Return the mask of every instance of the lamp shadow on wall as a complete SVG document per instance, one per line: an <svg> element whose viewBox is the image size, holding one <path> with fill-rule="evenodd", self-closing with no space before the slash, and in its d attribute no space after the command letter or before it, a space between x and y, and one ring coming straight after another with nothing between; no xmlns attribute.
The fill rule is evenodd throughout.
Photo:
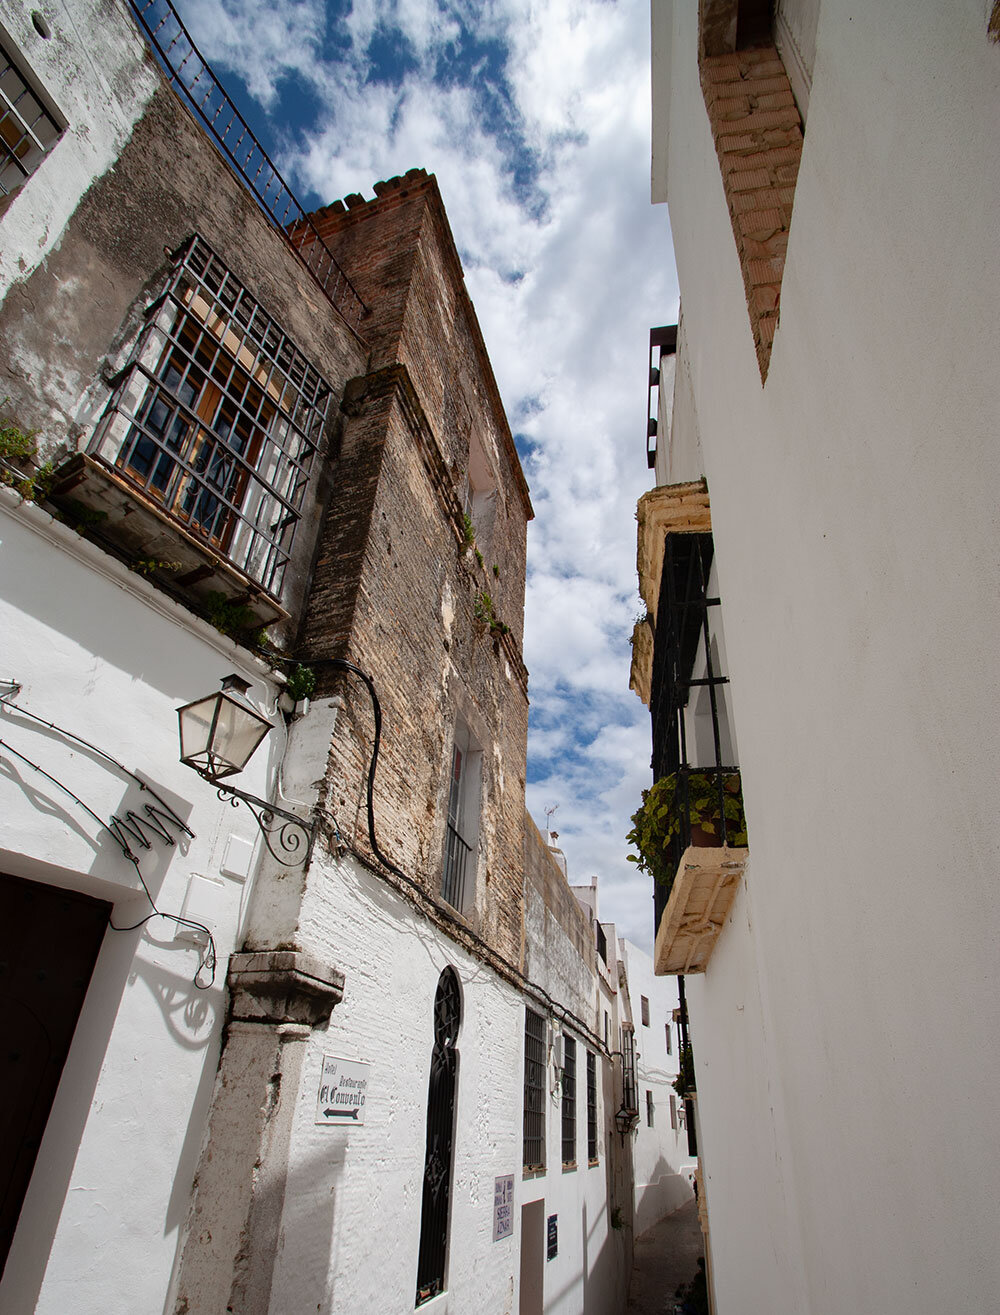
<svg viewBox="0 0 1000 1315"><path fill-rule="evenodd" d="M290 1165L285 1191L284 1205L275 1274L275 1315L296 1315L300 1311L316 1311L318 1315L330 1315L344 1308L336 1301L331 1264L339 1187L347 1157L349 1132L345 1129L332 1132L322 1129L326 1136L337 1136L339 1143L326 1151L318 1149Z"/></svg>

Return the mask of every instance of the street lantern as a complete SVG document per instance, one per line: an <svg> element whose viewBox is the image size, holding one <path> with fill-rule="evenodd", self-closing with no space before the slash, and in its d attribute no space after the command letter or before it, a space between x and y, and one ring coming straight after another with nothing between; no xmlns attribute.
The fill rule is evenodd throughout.
<svg viewBox="0 0 1000 1315"><path fill-rule="evenodd" d="M212 782L241 772L257 748L274 725L252 706L246 696L250 684L234 674L224 678L219 692L197 700L178 709L181 761Z"/></svg>

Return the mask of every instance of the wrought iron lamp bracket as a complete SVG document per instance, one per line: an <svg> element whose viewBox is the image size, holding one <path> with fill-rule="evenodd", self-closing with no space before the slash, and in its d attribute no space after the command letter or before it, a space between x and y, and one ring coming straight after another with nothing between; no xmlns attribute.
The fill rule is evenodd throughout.
<svg viewBox="0 0 1000 1315"><path fill-rule="evenodd" d="M209 773L199 773L215 788L220 799L227 800L235 808L244 803L253 816L269 853L280 863L292 866L305 866L310 857L316 835L316 827L295 814L214 778Z"/></svg>

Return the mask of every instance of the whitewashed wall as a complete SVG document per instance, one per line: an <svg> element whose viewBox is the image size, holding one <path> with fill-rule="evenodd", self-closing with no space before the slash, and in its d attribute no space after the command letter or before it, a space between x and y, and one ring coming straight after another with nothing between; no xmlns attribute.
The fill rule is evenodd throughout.
<svg viewBox="0 0 1000 1315"><path fill-rule="evenodd" d="M686 1131L681 1127L679 1113L677 1128L671 1126L670 1098L673 1094L678 1112L684 1107L671 1086L678 1073L679 1035L672 1016L680 1001L675 977L656 977L650 956L633 943L624 941L625 958L635 1019L636 1071L640 1120L633 1135L635 1194L635 1231L636 1237L692 1198L691 1174L695 1161L688 1155ZM642 1024L641 999L644 995L649 1002L649 1026ZM652 1092L654 1112L652 1128L647 1121L647 1091ZM671 1026L672 1050L667 1054L665 1025Z"/></svg>
<svg viewBox="0 0 1000 1315"><path fill-rule="evenodd" d="M698 78L694 4L656 5L670 17L669 71L668 199L683 298L687 356L709 489L750 838L750 868L706 975L689 987L719 1315L839 1315L851 1309L911 1315L1000 1309L1000 1260L995 1243L1000 1154L995 1095L1000 1079L996 950L1000 913L995 832L1000 777L997 705L996 489L1000 483L996 365L1000 279L996 258L995 189L1000 170L1000 50L986 39L987 8L978 0L858 5L822 0L815 67L770 373L761 388L732 228Z"/></svg>
<svg viewBox="0 0 1000 1315"><path fill-rule="evenodd" d="M163 919L133 933L107 931L51 1113L0 1290L0 1310L95 1315L162 1309L188 1201L217 1063L226 961L236 941L257 834L249 813L232 809L178 759L176 707L214 689L233 670L252 682L251 696L261 708L273 707L274 691L248 655L47 514L4 489L0 493L0 675L22 682L18 704L90 741L148 780L196 833L171 848L154 838L151 851L140 850L142 871L162 910L180 912L194 875L205 881L190 916L214 923L219 962L214 988L199 992L192 983L200 952ZM49 782L0 748L0 872L79 891L112 902L115 923L133 923L150 911L132 867L97 823ZM103 819L148 799L116 771L9 710L0 714L0 737L69 786ZM266 792L270 755L281 751L281 734L275 731L239 781L246 789Z"/></svg>
<svg viewBox="0 0 1000 1315"><path fill-rule="evenodd" d="M117 0L110 5L99 0L61 0L45 5L43 11L50 35L42 38L31 21L32 8L7 0L0 0L0 23L68 125L28 183L15 196L4 216L4 239L0 257L0 297L5 296L12 283L27 277L57 244L65 226L88 187L114 164L159 81L134 24L119 10ZM100 31L99 43L80 35Z"/></svg>

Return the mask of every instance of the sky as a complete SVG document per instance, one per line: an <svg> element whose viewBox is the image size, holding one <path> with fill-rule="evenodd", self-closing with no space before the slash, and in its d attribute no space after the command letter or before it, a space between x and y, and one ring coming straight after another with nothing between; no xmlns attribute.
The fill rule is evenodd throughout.
<svg viewBox="0 0 1000 1315"><path fill-rule="evenodd" d="M628 687L631 629L641 608L635 584L635 500L653 482L645 460L649 328L677 321L678 297L666 208L649 201L649 10L643 0L486 0L468 4L429 0L178 0L177 7L196 41L303 203L311 208L355 192L371 198L373 183L418 166L436 174L531 492L536 518L529 527L524 656L531 678L527 806L542 830L549 810L575 884L599 877L600 917L649 951L653 929L651 883L626 861L625 834L651 776L649 713Z"/></svg>

